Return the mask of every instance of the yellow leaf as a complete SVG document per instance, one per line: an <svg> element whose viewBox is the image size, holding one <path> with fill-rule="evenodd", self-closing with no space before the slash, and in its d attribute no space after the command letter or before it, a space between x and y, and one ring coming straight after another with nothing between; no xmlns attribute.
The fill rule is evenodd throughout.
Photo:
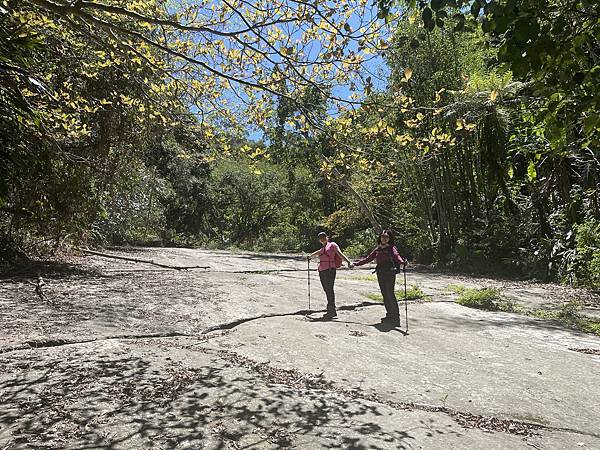
<svg viewBox="0 0 600 450"><path fill-rule="evenodd" d="M498 92L497 90L493 90L490 94L490 100L493 102L495 102L498 96Z"/></svg>
<svg viewBox="0 0 600 450"><path fill-rule="evenodd" d="M404 72L404 78L406 81L410 80L413 74L413 70L410 68L406 68Z"/></svg>

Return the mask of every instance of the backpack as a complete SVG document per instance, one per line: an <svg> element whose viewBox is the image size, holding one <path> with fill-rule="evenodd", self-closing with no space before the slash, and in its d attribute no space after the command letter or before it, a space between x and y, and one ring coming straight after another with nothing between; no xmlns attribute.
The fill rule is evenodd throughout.
<svg viewBox="0 0 600 450"><path fill-rule="evenodd" d="M343 261L339 254L335 253L335 265L338 269L342 267Z"/></svg>
<svg viewBox="0 0 600 450"><path fill-rule="evenodd" d="M395 247L399 254L399 252L396 246L394 245L389 245L388 248L389 256L395 270L397 274L398 273L402 270L401 266L397 265L397 264L393 256L393 247L394 249Z"/></svg>

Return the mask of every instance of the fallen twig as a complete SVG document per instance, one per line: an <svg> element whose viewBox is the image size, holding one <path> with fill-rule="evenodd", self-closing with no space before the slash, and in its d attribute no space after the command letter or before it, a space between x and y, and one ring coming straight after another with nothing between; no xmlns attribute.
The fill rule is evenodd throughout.
<svg viewBox="0 0 600 450"><path fill-rule="evenodd" d="M595 355L600 355L600 349L584 348L569 348L569 350L581 353Z"/></svg>
<svg viewBox="0 0 600 450"><path fill-rule="evenodd" d="M46 284L41 276L42 275L38 275L35 291L38 296L44 301L47 301L47 297L45 293L43 291L43 286Z"/></svg>
<svg viewBox="0 0 600 450"><path fill-rule="evenodd" d="M45 286L45 282L40 274L38 274L36 282L34 282L28 281L28 283L34 286L35 286L35 292L42 301L47 302L51 304L55 303L50 299L49 298L44 291L43 288Z"/></svg>

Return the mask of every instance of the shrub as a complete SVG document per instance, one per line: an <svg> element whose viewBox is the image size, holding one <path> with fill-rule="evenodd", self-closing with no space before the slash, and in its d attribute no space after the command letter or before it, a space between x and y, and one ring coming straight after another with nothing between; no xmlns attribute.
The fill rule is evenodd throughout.
<svg viewBox="0 0 600 450"><path fill-rule="evenodd" d="M582 284L598 289L600 286L600 223L595 220L591 219L575 227L576 235L576 245L578 272L578 277Z"/></svg>
<svg viewBox="0 0 600 450"><path fill-rule="evenodd" d="M599 319L586 316L580 313L581 303L572 301L562 305L561 309L557 311L538 309L526 312L526 314L542 319L556 321L565 326L584 332L594 334L600 336L600 321Z"/></svg>

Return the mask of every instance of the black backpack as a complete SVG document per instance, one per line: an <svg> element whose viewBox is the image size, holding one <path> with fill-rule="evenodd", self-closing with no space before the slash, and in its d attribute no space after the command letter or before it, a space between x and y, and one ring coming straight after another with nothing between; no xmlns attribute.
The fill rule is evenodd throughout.
<svg viewBox="0 0 600 450"><path fill-rule="evenodd" d="M388 248L389 256L394 268L396 273L400 273L402 271L402 267L398 266L393 256L393 247L394 249L395 247L399 254L399 252L396 246L394 245L389 245Z"/></svg>

